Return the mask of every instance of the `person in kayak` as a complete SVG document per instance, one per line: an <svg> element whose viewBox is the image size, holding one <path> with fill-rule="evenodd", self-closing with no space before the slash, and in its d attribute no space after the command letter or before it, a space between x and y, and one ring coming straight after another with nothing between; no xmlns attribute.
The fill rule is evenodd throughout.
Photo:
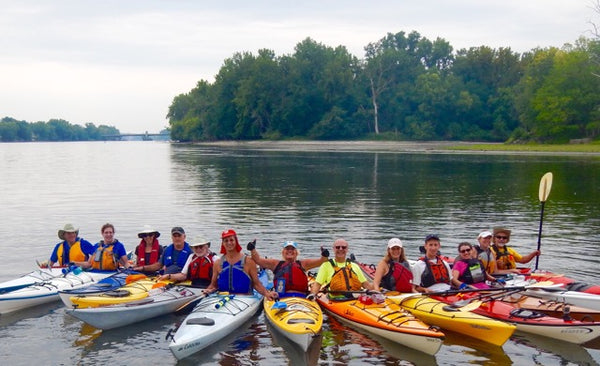
<svg viewBox="0 0 600 366"><path fill-rule="evenodd" d="M524 257L506 244L510 241L511 230L500 227L496 227L493 231L493 244L491 248L496 258L497 268L501 270L512 269L516 269L516 263L520 263L524 264L529 262L533 259L542 253L538 250L533 251Z"/></svg>
<svg viewBox="0 0 600 366"><path fill-rule="evenodd" d="M94 245L94 254L90 258L85 268L91 268L101 270L116 270L120 266L124 268L129 267L129 261L127 256L127 252L123 244L119 240L114 238L114 234L115 230L113 224L107 223L101 227L101 233L104 238Z"/></svg>
<svg viewBox="0 0 600 366"><path fill-rule="evenodd" d="M471 254L474 258L478 258L482 262L487 273L493 275L498 274L521 273L516 269L505 269L501 270L497 268L497 265L495 255L491 248L491 244L493 235L491 231L483 231L477 236L478 245L473 246L474 249Z"/></svg>
<svg viewBox="0 0 600 366"><path fill-rule="evenodd" d="M212 280L214 263L219 260L218 256L209 250L211 242L201 237L196 237L194 241L189 244L193 251L193 254L189 256L181 271L170 276L170 279L177 281L191 280L193 287L205 288L209 286ZM164 275L158 278L161 280L169 277L169 275Z"/></svg>
<svg viewBox="0 0 600 366"><path fill-rule="evenodd" d="M163 253L158 262L148 265L143 266L142 271L147 272L154 272L162 270L168 280L172 274L181 272L187 260L188 256L192 254L192 250L189 245L185 240L186 236L184 229L181 227L173 227L171 231L172 243L164 249Z"/></svg>
<svg viewBox="0 0 600 366"><path fill-rule="evenodd" d="M392 238L388 241L386 255L377 265L373 281L373 289L378 290L380 286L389 291L397 291L405 293L414 291L412 284L412 273L409 262L406 259L402 243L399 238Z"/></svg>
<svg viewBox="0 0 600 366"><path fill-rule="evenodd" d="M153 274L156 272L146 270L146 266L153 264L159 261L164 249L160 244L158 240L160 236L160 232L148 225L145 225L142 231L138 233L138 236L141 240L135 251L136 257L136 265L133 269L136 271L142 272L146 274Z"/></svg>
<svg viewBox="0 0 600 366"><path fill-rule="evenodd" d="M217 291L238 294L250 294L254 288L268 300L275 300L279 297L276 292L267 290L258 278L257 266L254 260L243 253L235 231L231 229L222 232L222 240L220 253L223 254L220 261L216 261L213 266L213 274L211 283L205 292L210 293Z"/></svg>
<svg viewBox="0 0 600 366"><path fill-rule="evenodd" d="M318 267L323 263L327 261L329 256L329 250L321 248L321 258L309 258L298 260L299 251L298 250L298 243L291 241L285 241L282 246L282 260L271 258L261 258L256 248L256 240L248 243L247 248L251 253L252 259L260 266L264 268L269 269L274 273L274 288L281 298L287 293L298 293L306 295L309 291L308 286L308 278L305 271Z"/></svg>
<svg viewBox="0 0 600 366"><path fill-rule="evenodd" d="M490 288L485 281L488 280L492 282L496 282L496 279L487 272L484 265L480 259L473 257L472 253L474 250L473 246L467 242L461 242L458 246L458 250L460 259L454 262L452 269L452 282L455 287L459 289L469 288Z"/></svg>
<svg viewBox="0 0 600 366"><path fill-rule="evenodd" d="M412 267L413 281L414 288L417 292L428 293L428 292L443 291L450 289L452 277L452 273L449 264L441 258L439 251L441 246L439 236L435 234L426 235L424 247L425 249L425 256L421 257Z"/></svg>
<svg viewBox="0 0 600 366"><path fill-rule="evenodd" d="M334 241L333 246L335 258L329 260L321 265L317 274L315 281L310 285L311 293L307 298L313 299L320 292L325 290L329 292L329 298L341 298L353 297L345 292L359 291L362 287L367 290L374 290L373 285L366 278L363 272L357 263L351 261L346 258L349 246L346 240L339 238Z"/></svg>
<svg viewBox="0 0 600 366"><path fill-rule="evenodd" d="M94 252L94 246L88 241L79 237L79 229L68 223L62 229L58 230L58 237L63 241L55 245L48 262L47 267L52 267L57 262L60 266L65 266L70 264L82 267L87 266L89 258Z"/></svg>

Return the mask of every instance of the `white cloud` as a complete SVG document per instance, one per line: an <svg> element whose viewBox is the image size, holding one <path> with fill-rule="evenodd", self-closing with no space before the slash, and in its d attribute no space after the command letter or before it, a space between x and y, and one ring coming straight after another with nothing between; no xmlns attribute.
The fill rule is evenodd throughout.
<svg viewBox="0 0 600 366"><path fill-rule="evenodd" d="M589 8L590 0L523 0L389 1L306 1L302 2L258 1L117 1L66 0L21 2L1 0L0 37L0 117L8 116L21 120L33 121L62 118L74 123L109 124L127 132L146 131L156 132L166 125L165 115L174 96L190 91L201 78L212 81L225 59L238 52L269 48L279 55L292 53L295 45L307 37L332 47L342 45L358 57L363 57L363 47L389 33L416 31L428 39L444 38L456 49L474 46L509 47L521 53L536 47L561 46L567 42L573 42L592 27L586 22L599 16Z"/></svg>

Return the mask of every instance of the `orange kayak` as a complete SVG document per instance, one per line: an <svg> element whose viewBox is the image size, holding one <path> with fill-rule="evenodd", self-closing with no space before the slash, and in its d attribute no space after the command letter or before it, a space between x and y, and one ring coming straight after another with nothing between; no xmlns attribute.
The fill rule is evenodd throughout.
<svg viewBox="0 0 600 366"><path fill-rule="evenodd" d="M329 299L327 294L320 293L317 300L323 309L341 321L354 327L362 329L405 346L412 348L430 355L437 353L441 346L445 335L437 329L426 324L416 318L410 313L388 299L379 304L368 301L362 302L358 299L354 299L338 301Z"/></svg>

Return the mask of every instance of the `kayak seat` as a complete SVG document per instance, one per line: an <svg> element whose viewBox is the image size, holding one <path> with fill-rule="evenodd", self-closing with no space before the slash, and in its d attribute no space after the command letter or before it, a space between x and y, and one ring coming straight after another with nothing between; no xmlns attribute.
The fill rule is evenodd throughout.
<svg viewBox="0 0 600 366"><path fill-rule="evenodd" d="M527 309L522 308L518 308L511 311L510 314L511 317L517 317L525 319L533 319L542 317L546 316L546 314L539 312Z"/></svg>
<svg viewBox="0 0 600 366"><path fill-rule="evenodd" d="M444 305L442 309L445 311L452 312L457 312L461 311L457 308L451 305L446 305L445 307Z"/></svg>
<svg viewBox="0 0 600 366"><path fill-rule="evenodd" d="M112 297L125 297L130 295L130 292L125 290L114 290L112 291L108 291L104 293L106 295Z"/></svg>
<svg viewBox="0 0 600 366"><path fill-rule="evenodd" d="M212 319L204 317L200 318L196 318L190 319L186 321L186 324L195 325L200 325L211 326L215 324L215 321Z"/></svg>
<svg viewBox="0 0 600 366"><path fill-rule="evenodd" d="M301 318L299 319L292 319L288 320L287 324L299 324L303 323L310 324L315 324L315 321L312 319Z"/></svg>

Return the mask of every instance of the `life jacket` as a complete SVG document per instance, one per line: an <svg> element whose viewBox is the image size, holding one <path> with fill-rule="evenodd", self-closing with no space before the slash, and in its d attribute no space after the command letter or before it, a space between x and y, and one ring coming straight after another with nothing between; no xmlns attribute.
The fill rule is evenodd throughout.
<svg viewBox="0 0 600 366"><path fill-rule="evenodd" d="M151 251L149 254L149 259L147 262L146 257L145 247L146 245L143 239L137 247L136 249L137 265L138 266L150 265L157 262L159 259L161 251L161 248L157 239L155 238L153 242Z"/></svg>
<svg viewBox="0 0 600 366"><path fill-rule="evenodd" d="M478 259L473 258L466 260L460 260L466 263L467 265L466 269L460 277L459 275L459 281L469 284L480 283L485 281L486 277L486 271L482 262Z"/></svg>
<svg viewBox="0 0 600 366"><path fill-rule="evenodd" d="M496 246L497 245L492 245L491 248L496 258L496 263L497 269L503 270L508 269L512 269L516 268L516 263L514 258L512 254L508 250L506 246L501 248Z"/></svg>
<svg viewBox="0 0 600 366"><path fill-rule="evenodd" d="M437 283L450 283L450 275L448 271L446 266L440 256L436 256L436 263L432 264L428 258L424 257L419 258L426 264L426 270L422 273L420 287L429 287Z"/></svg>
<svg viewBox="0 0 600 366"><path fill-rule="evenodd" d="M406 262L402 263L395 261L390 260L388 264L389 264L389 269L387 273L383 276L381 284L383 288L391 291L408 292L412 292L412 284L411 282L413 278L411 270L406 266L408 265Z"/></svg>
<svg viewBox="0 0 600 366"><path fill-rule="evenodd" d="M334 273L328 286L330 291L356 291L361 290L362 284L358 278L357 274L352 270L351 262L346 260L346 264L342 267L337 267L337 263L333 259L329 259L329 262L332 266L334 270Z"/></svg>
<svg viewBox="0 0 600 366"><path fill-rule="evenodd" d="M210 283L212 279L213 271L213 267L215 254L211 252L206 256L201 257L194 254L188 268L187 278L192 281L192 285L195 286L207 287Z"/></svg>
<svg viewBox="0 0 600 366"><path fill-rule="evenodd" d="M308 279L305 271L300 261L290 262L284 261L280 261L273 271L274 275L274 282L275 288L278 293L282 293L294 291L295 292L306 293L308 290Z"/></svg>
<svg viewBox="0 0 600 366"><path fill-rule="evenodd" d="M82 262L87 261L87 255L82 251L80 238L77 238L77 241L73 245L69 246L67 241L63 241L59 246L57 250L58 263L62 266L66 265L72 262Z"/></svg>
<svg viewBox="0 0 600 366"><path fill-rule="evenodd" d="M163 252L163 266L168 267L175 265L181 270L185 264L189 255L193 252L186 241L184 245L177 258L175 262L173 259L173 254L175 250L173 244L169 245Z"/></svg>
<svg viewBox="0 0 600 366"><path fill-rule="evenodd" d="M103 240L98 243L98 248L97 248L92 261L92 268L102 270L116 270L117 266L118 258L115 257L114 250L114 246L116 241L111 244L105 245Z"/></svg>
<svg viewBox="0 0 600 366"><path fill-rule="evenodd" d="M246 258L244 255L241 260L232 265L223 258L222 265L222 270L219 274L217 283L219 291L224 291L232 293L247 294L252 292L252 281L249 275L243 271Z"/></svg>

